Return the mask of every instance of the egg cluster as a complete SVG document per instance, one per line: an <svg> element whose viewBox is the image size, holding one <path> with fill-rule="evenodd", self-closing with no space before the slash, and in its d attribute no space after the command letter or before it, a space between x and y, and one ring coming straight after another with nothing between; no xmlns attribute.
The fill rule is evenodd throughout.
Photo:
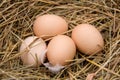
<svg viewBox="0 0 120 80"><path fill-rule="evenodd" d="M68 64L71 62L68 60L72 60L76 54L76 48L81 52L86 54L89 55L97 53L103 49L104 43L102 36L98 30L92 25L88 24L80 24L73 29L70 37L66 35L61 35L68 30L68 23L61 17L56 15L50 14L45 14L47 15L37 16L36 19L33 25L33 29L35 36L31 36L26 38L23 42L20 48L20 52L22 52L24 53L20 56L22 61L24 65L31 65L32 67L36 67L42 64L46 67L52 72L58 72ZM46 45L45 40L51 38L53 38L49 41L48 45ZM46 59L49 61L45 63L44 60Z"/></svg>

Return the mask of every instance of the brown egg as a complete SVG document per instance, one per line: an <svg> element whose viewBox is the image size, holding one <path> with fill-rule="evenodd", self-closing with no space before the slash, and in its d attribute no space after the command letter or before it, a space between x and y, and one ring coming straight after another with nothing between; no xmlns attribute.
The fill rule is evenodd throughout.
<svg viewBox="0 0 120 80"><path fill-rule="evenodd" d="M79 50L84 53L89 55L92 54L96 53L102 50L104 45L104 42L102 36L98 30L93 26L89 24L81 24L77 26L73 29L72 34L72 38L76 45Z"/></svg>
<svg viewBox="0 0 120 80"><path fill-rule="evenodd" d="M41 60L43 52L46 50L46 46L45 42L41 39L39 38L37 41L33 42L37 37L33 36L29 36L31 37L27 37L21 45L20 48L20 52L23 52L25 52L23 54L20 56L22 61L23 61L23 64L26 65L32 65L32 67L36 67L41 64ZM30 51L26 52L23 51L25 51L25 49L27 49ZM30 48L29 46L30 44Z"/></svg>
<svg viewBox="0 0 120 80"><path fill-rule="evenodd" d="M72 39L69 37L65 35L58 35L56 36L52 39L48 45L47 52L47 57L50 63L55 66L56 65L60 65L64 66L65 65L69 63L65 61L70 60L72 60L74 57L76 53L76 48L74 43Z"/></svg>
<svg viewBox="0 0 120 80"><path fill-rule="evenodd" d="M38 16L34 22L33 27L34 32L36 36L41 37L44 39L48 38L52 36L54 36L58 34L62 33L68 30L68 25L66 21L61 17L56 15L50 14L45 14L47 15Z"/></svg>

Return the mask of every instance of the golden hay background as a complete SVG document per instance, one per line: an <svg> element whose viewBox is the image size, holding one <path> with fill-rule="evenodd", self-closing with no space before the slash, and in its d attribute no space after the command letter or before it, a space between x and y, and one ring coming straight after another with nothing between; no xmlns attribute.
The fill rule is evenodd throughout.
<svg viewBox="0 0 120 80"><path fill-rule="evenodd" d="M29 80L46 79L71 80L85 80L86 78L89 73L95 73L96 75L93 80L120 80L120 0L0 0L0 79L6 80L11 79L19 79L23 80L25 79ZM89 56L82 54L78 51L77 50L77 54L71 64L67 66L67 67L57 74L54 74L50 73L48 69L47 69L43 66L41 66L37 68L31 68L28 66L23 66L21 61L19 57L18 56L20 55L19 50L20 45L22 40L29 36L34 35L32 28L33 22L37 14L42 15L47 13L54 14L61 16L65 18L69 24L69 33L65 35L70 35L72 29L77 25L81 23L89 23L96 26L97 29L102 33L105 43L104 50L99 53L95 55Z"/></svg>

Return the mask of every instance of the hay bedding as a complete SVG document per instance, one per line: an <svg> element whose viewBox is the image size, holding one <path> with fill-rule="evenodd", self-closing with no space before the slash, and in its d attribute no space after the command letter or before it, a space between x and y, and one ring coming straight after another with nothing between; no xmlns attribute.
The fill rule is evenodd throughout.
<svg viewBox="0 0 120 80"><path fill-rule="evenodd" d="M120 1L118 0L0 0L0 79L6 80L13 79L29 80L46 79L52 79L65 80L63 79L70 80L85 80L89 73L91 78L93 74L90 73L94 73L97 75L95 75L93 80L120 80ZM37 68L31 68L28 66L23 66L21 61L19 57L18 56L22 53L19 53L19 48L22 41L24 39L29 36L34 35L32 28L33 22L37 14L41 15L47 13L59 15L65 18L69 24L69 31L65 33L67 34L65 35L70 35L72 29L77 25L81 23L89 23L96 26L96 27L102 34L104 38L105 43L104 50L101 52L95 55L89 56L82 54L78 51L77 50L77 54L71 64L67 66L67 67L57 74L54 74L50 73L48 69L47 69L43 66L41 66Z"/></svg>

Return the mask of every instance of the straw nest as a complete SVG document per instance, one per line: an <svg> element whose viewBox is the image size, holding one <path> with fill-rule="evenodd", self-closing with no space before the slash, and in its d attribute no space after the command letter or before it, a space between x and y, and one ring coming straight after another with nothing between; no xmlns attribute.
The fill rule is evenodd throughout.
<svg viewBox="0 0 120 80"><path fill-rule="evenodd" d="M6 80L10 79L14 80L18 79L25 80L23 79L32 80L43 79L62 80L66 79L67 80L92 80L92 76L94 80L119 80L120 78L120 4L120 0L0 0L0 79ZM43 66L39 66L38 68L30 68L32 67L22 65L22 63L19 57L20 53L19 52L19 48L21 44L22 40L29 36L34 35L32 27L36 16L46 14L46 13L59 15L65 18L69 24L69 30L66 35L70 35L72 29L77 25L83 23L89 23L96 26L96 27L101 33L104 39L105 43L104 50L99 53L95 55L88 56L83 54L80 53L82 52L77 51L77 54L74 59L67 67L58 73L56 74L52 74L48 69Z"/></svg>

